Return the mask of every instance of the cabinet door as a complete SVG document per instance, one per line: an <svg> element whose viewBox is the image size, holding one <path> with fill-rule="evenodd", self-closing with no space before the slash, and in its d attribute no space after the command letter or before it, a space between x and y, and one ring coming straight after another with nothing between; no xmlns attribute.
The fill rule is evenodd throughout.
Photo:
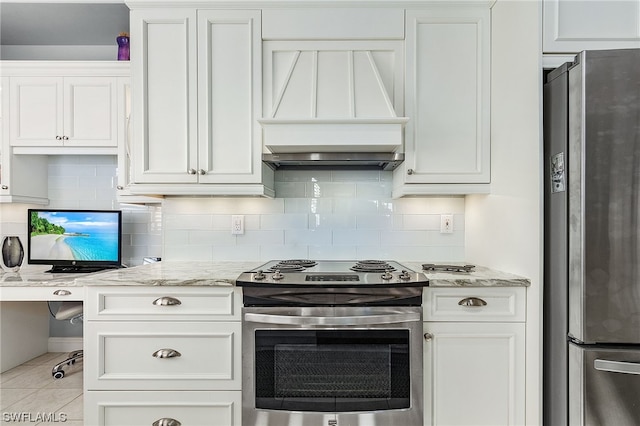
<svg viewBox="0 0 640 426"><path fill-rule="evenodd" d="M10 126L10 77L0 77L0 203L25 203L47 205L48 201L48 187L47 183L48 173L47 167L48 161L46 156L40 155L19 156L13 154L10 144L9 130Z"/></svg>
<svg viewBox="0 0 640 426"><path fill-rule="evenodd" d="M406 61L406 114L410 119L406 126L405 161L398 171L402 176L402 182L410 184L489 183L490 141L489 87L490 81L490 13L488 8L483 7L445 8L407 12Z"/></svg>
<svg viewBox="0 0 640 426"><path fill-rule="evenodd" d="M197 116L196 9L167 9L133 10L130 16L131 39L138 41L131 45L133 123L134 181L140 183L197 183Z"/></svg>
<svg viewBox="0 0 640 426"><path fill-rule="evenodd" d="M198 165L199 183L260 183L262 178L262 154L261 129L256 119L261 117L262 94L261 47L261 28L260 11L207 10L198 12L198 56L199 132Z"/></svg>
<svg viewBox="0 0 640 426"><path fill-rule="evenodd" d="M640 0L543 0L543 53L578 53L583 50L602 49L640 48Z"/></svg>
<svg viewBox="0 0 640 426"><path fill-rule="evenodd" d="M11 114L10 139L12 146L63 146L63 79L59 77L10 77Z"/></svg>
<svg viewBox="0 0 640 426"><path fill-rule="evenodd" d="M117 116L117 77L64 77L64 104L63 115L64 119L63 142L64 146L85 147L97 146L102 147L116 147L118 140L117 127L118 123Z"/></svg>
<svg viewBox="0 0 640 426"><path fill-rule="evenodd" d="M525 323L484 323L426 322L424 326L425 337L424 360L425 425L465 425L472 426L491 425L491 426L524 424L525 406Z"/></svg>

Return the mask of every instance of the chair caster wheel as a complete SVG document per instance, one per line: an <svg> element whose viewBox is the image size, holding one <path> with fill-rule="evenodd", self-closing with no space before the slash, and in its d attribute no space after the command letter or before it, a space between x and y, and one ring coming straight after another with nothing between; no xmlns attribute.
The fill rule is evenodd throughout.
<svg viewBox="0 0 640 426"><path fill-rule="evenodd" d="M60 379L64 377L64 371L59 371L52 373L54 379Z"/></svg>

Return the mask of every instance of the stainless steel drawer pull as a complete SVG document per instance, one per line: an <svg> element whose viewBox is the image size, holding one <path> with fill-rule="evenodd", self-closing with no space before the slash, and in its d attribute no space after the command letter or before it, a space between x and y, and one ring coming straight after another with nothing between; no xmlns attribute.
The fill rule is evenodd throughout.
<svg viewBox="0 0 640 426"><path fill-rule="evenodd" d="M180 422L172 418L161 418L152 423L152 426L181 426Z"/></svg>
<svg viewBox="0 0 640 426"><path fill-rule="evenodd" d="M613 361L609 360L595 359L594 362L594 367L596 370L603 371L619 373L640 375L640 365L639 363L620 361Z"/></svg>
<svg viewBox="0 0 640 426"><path fill-rule="evenodd" d="M159 349L152 354L153 357L161 359L164 358L176 358L181 356L181 353L175 350L171 349Z"/></svg>
<svg viewBox="0 0 640 426"><path fill-rule="evenodd" d="M157 299L152 302L154 305L159 306L172 306L181 305L181 301L178 299L171 297L166 296Z"/></svg>
<svg viewBox="0 0 640 426"><path fill-rule="evenodd" d="M61 296L67 296L73 294L69 291L64 289L58 289L53 292L54 295Z"/></svg>
<svg viewBox="0 0 640 426"><path fill-rule="evenodd" d="M487 302L484 300L480 298L474 297L470 297L463 299L458 302L458 305L462 306L473 307L477 307L486 306Z"/></svg>

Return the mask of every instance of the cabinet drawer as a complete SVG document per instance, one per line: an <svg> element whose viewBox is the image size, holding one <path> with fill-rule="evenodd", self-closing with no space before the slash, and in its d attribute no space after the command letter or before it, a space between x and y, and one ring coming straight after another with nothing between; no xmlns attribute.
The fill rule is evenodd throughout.
<svg viewBox="0 0 640 426"><path fill-rule="evenodd" d="M200 392L133 392L129 391L117 392L85 392L84 399L84 424L88 426L120 426L124 425L133 426L149 426L161 419L174 419L185 425L241 426L241 391Z"/></svg>
<svg viewBox="0 0 640 426"><path fill-rule="evenodd" d="M424 293L423 312L424 321L500 321L521 322L525 321L526 313L526 287L509 287L479 288L466 287L464 288L426 288Z"/></svg>
<svg viewBox="0 0 640 426"><path fill-rule="evenodd" d="M89 321L96 320L175 321L221 321L240 320L241 300L240 288L231 287L144 287L87 287L87 301L85 315Z"/></svg>
<svg viewBox="0 0 640 426"><path fill-rule="evenodd" d="M85 353L96 355L85 358L85 387L91 390L241 390L241 322L216 322L172 323L150 322L129 323L121 322L86 322L84 338Z"/></svg>

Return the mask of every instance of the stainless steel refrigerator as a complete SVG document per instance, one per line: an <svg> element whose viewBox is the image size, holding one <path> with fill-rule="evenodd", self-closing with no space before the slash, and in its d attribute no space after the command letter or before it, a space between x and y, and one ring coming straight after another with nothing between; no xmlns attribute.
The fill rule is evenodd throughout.
<svg viewBox="0 0 640 426"><path fill-rule="evenodd" d="M547 74L544 86L545 230L545 260L543 314L543 417L545 425L640 425L640 49L583 51L574 60Z"/></svg>

